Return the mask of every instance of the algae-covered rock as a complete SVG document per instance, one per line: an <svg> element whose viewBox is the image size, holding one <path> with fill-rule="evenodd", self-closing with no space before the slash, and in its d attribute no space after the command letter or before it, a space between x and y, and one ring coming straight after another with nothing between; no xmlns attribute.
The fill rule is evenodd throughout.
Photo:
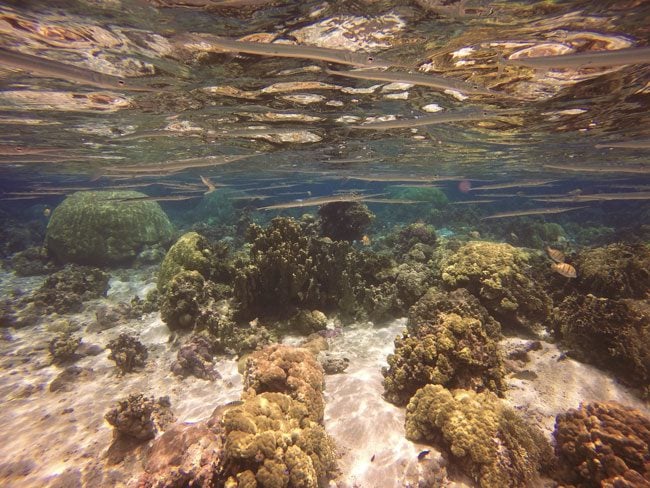
<svg viewBox="0 0 650 488"><path fill-rule="evenodd" d="M539 325L544 323L551 309L551 301L544 289L541 279L537 274L533 265L533 256L524 249L514 247L508 244L479 241L470 241L462 246L455 252L444 257L440 264L441 276L445 284L451 288L465 287L476 296L489 312L505 326L519 327L533 331L537 331Z"/></svg>
<svg viewBox="0 0 650 488"><path fill-rule="evenodd" d="M541 468L552 459L552 449L540 430L529 425L514 411L506 406L491 392L477 393L465 390L450 391L439 385L429 385L419 389L407 406L405 430L407 438L415 441L436 442L442 440L458 467L467 473L483 488L532 486Z"/></svg>
<svg viewBox="0 0 650 488"><path fill-rule="evenodd" d="M195 232L188 232L180 237L172 246L167 253L161 265L158 277L158 288L160 292L164 292L170 281L175 275L182 271L198 271L205 279L209 278L211 273L210 269L213 256L208 242L206 238Z"/></svg>
<svg viewBox="0 0 650 488"><path fill-rule="evenodd" d="M105 265L127 262L135 259L144 246L167 242L172 238L173 228L169 220L158 204L152 201L123 201L123 199L146 197L142 193L131 191L85 191L75 193L67 198L53 211L47 228L45 244L49 252L59 261L83 264Z"/></svg>
<svg viewBox="0 0 650 488"><path fill-rule="evenodd" d="M554 434L556 441L555 449L559 462L553 477L561 483L582 488L601 486L606 487L637 488L650 486L650 419L641 412L614 402L593 402L557 415Z"/></svg>

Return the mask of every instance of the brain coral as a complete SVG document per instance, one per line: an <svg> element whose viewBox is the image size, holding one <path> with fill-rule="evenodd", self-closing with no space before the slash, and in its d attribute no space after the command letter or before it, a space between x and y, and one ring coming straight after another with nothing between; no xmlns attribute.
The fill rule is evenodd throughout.
<svg viewBox="0 0 650 488"><path fill-rule="evenodd" d="M612 402L601 403L595 402L567 412L557 416L554 436L556 440L556 453L559 459L559 465L554 477L564 483L569 483L579 488L598 487L607 487L634 488L650 486L650 419L637 410Z"/></svg>
<svg viewBox="0 0 650 488"><path fill-rule="evenodd" d="M161 265L158 277L158 288L160 292L164 292L170 281L176 274L182 271L198 271L206 280L210 275L211 259L212 257L210 248L206 238L195 232L188 232L180 237L172 246L167 253Z"/></svg>
<svg viewBox="0 0 650 488"><path fill-rule="evenodd" d="M155 201L119 201L123 199L145 197L142 193L131 191L84 191L75 193L64 200L52 213L47 229L45 244L49 252L59 261L82 264L103 265L127 262L134 259L145 246L168 242L172 239L173 227L167 216Z"/></svg>
<svg viewBox="0 0 650 488"><path fill-rule="evenodd" d="M551 309L551 302L534 271L531 265L532 256L524 250L508 244L478 241L470 241L462 246L455 252L442 259L440 266L444 283L451 288L465 287L478 298L490 313L504 325L535 330L537 325L544 322Z"/></svg>
<svg viewBox="0 0 650 488"><path fill-rule="evenodd" d="M459 467L476 480L482 488L531 486L543 464L552 457L552 449L539 430L527 424L512 410L504 406L498 398L490 392L477 393L465 390L450 391L439 385L429 385L419 389L407 406L406 423L406 435L410 440L435 442L441 438Z"/></svg>

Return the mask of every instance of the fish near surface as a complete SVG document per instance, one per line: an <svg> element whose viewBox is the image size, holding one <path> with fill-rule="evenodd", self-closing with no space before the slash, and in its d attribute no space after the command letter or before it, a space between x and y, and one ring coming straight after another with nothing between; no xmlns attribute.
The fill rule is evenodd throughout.
<svg viewBox="0 0 650 488"><path fill-rule="evenodd" d="M576 269L571 265L567 263L551 263L551 269L555 272L565 277L570 278L576 278L577 274Z"/></svg>

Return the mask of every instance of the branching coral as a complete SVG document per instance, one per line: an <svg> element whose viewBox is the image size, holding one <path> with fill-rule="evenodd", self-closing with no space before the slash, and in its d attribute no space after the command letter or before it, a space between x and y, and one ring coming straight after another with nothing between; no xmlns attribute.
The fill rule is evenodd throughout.
<svg viewBox="0 0 650 488"><path fill-rule="evenodd" d="M540 277L536 275L531 264L533 258L527 251L506 244L478 241L470 241L459 248L458 251L445 257L440 264L443 282L451 288L465 287L476 296L491 314L505 326L520 327L535 331L538 325L543 323L550 311L551 303L541 283Z"/></svg>
<svg viewBox="0 0 650 488"><path fill-rule="evenodd" d="M457 465L476 480L482 488L531 486L539 471L552 456L552 450L541 431L527 424L512 410L504 406L498 398L490 392L476 393L472 391L460 390L450 391L439 385L428 385L417 391L407 406L406 425L406 435L410 440L432 442L443 441Z"/></svg>
<svg viewBox="0 0 650 488"><path fill-rule="evenodd" d="M650 486L650 419L637 410L612 402L603 403L595 402L567 412L557 416L554 435L556 442L556 453L559 459L559 466L555 476L558 481L571 484L579 488L604 487L636 488Z"/></svg>
<svg viewBox="0 0 650 488"><path fill-rule="evenodd" d="M118 369L123 373L132 372L134 369L144 367L148 354L145 346L136 338L123 332L118 338L111 341L107 344L107 348L112 350L108 357L115 362Z"/></svg>
<svg viewBox="0 0 650 488"><path fill-rule="evenodd" d="M106 421L114 427L116 436L125 436L144 441L154 438L157 432L163 429L168 424L174 422L174 417L170 409L171 406L167 397L162 397L156 400L152 397L148 398L141 394L132 394L127 399L119 401L116 407L112 408L105 416Z"/></svg>

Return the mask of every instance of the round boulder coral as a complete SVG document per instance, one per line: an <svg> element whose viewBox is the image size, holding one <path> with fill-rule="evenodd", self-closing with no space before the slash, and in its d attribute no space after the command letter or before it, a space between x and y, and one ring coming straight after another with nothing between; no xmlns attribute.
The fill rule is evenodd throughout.
<svg viewBox="0 0 650 488"><path fill-rule="evenodd" d="M613 402L600 403L594 402L557 416L554 434L556 441L555 451L559 461L555 477L558 481L582 488L599 486L607 487L633 488L650 486L650 419L639 411Z"/></svg>
<svg viewBox="0 0 650 488"><path fill-rule="evenodd" d="M441 439L458 466L475 480L482 488L505 487L522 487L532 486L539 472L552 457L552 450L541 431L529 425L511 409L503 405L495 395L489 392L477 393L465 390L450 391L439 385L428 385L417 391L407 406L406 421L406 437L415 441L436 442Z"/></svg>
<svg viewBox="0 0 650 488"><path fill-rule="evenodd" d="M211 271L212 252L209 244L206 238L195 232L188 232L180 237L172 246L167 253L161 265L158 277L158 288L160 292L164 292L172 278L181 271L198 271L205 279L209 278Z"/></svg>
<svg viewBox="0 0 650 488"><path fill-rule="evenodd" d="M455 252L443 258L440 267L444 283L451 288L465 287L480 300L481 304L504 326L519 327L534 331L546 320L551 308L551 301L544 289L532 265L533 258L531 254L520 248L516 248L508 244L479 241L470 241L462 246Z"/></svg>
<svg viewBox="0 0 650 488"><path fill-rule="evenodd" d="M45 243L47 249L58 261L82 264L103 265L124 263L133 260L144 247L168 242L172 238L173 228L168 218L157 203L152 201L125 201L125 199L134 199L147 196L141 193L132 191L86 191L75 193L64 200L52 213L47 229Z"/></svg>

